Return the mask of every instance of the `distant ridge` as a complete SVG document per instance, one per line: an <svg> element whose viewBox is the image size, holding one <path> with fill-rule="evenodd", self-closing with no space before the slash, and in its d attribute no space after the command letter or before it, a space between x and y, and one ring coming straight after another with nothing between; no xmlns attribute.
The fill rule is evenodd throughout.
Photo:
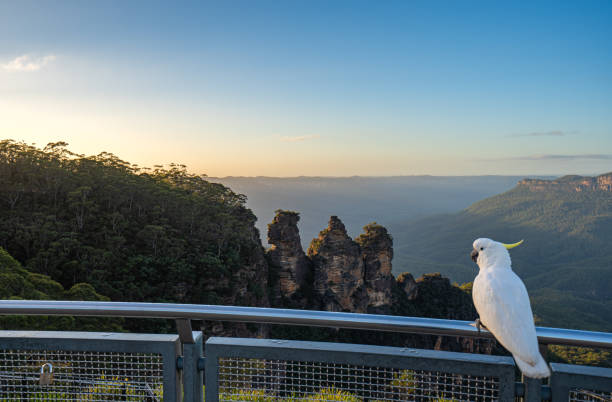
<svg viewBox="0 0 612 402"><path fill-rule="evenodd" d="M421 218L435 214L457 212L482 199L513 188L525 176L421 176L392 176L370 177L361 176L343 177L235 177L215 178L207 176L206 181L220 183L229 187L234 191L247 196L247 204L254 212L258 219L256 224L261 233L265 233L267 229L266 224L274 218L276 209L295 210L301 213L300 227L303 248L307 248L311 239L316 237L331 215L341 216L349 234L353 236L359 234L363 226L373 221L386 226ZM531 178L554 179L550 175Z"/></svg>
<svg viewBox="0 0 612 402"><path fill-rule="evenodd" d="M590 177L574 175L569 175L553 180L531 179L522 179L517 185L526 187L532 191L574 191L578 192L583 191L612 191L612 172L593 177Z"/></svg>
<svg viewBox="0 0 612 402"><path fill-rule="evenodd" d="M395 264L396 272L409 271L416 275L426 272L437 271L459 282L472 281L478 269L467 257L474 238L487 237L506 242L525 240L525 244L512 251L513 268L524 280L532 297L535 312L543 325L610 331L612 327L612 227L612 172L594 177L571 175L552 180L523 179L511 190L476 202L461 212L429 217L411 223L391 225L390 232L394 237L398 259Z"/></svg>

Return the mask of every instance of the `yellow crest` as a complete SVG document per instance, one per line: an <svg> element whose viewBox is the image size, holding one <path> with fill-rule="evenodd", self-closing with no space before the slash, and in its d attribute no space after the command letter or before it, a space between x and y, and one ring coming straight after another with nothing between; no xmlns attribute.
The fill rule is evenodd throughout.
<svg viewBox="0 0 612 402"><path fill-rule="evenodd" d="M523 240L520 241L516 243L510 244L506 244L502 243L503 246L507 249L511 249L516 247L522 244L523 242Z"/></svg>

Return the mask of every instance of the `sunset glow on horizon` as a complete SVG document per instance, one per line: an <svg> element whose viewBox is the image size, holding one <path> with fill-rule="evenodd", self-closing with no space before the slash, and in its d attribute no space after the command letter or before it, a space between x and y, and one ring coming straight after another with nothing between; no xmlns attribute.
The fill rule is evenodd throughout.
<svg viewBox="0 0 612 402"><path fill-rule="evenodd" d="M497 4L485 2L267 2L195 3L105 2L15 2L0 3L0 139L14 139L42 147L49 142L66 141L72 151L89 155L108 151L141 167L174 162L187 165L190 171L211 176L303 176L462 175L597 174L612 170L612 2Z"/></svg>

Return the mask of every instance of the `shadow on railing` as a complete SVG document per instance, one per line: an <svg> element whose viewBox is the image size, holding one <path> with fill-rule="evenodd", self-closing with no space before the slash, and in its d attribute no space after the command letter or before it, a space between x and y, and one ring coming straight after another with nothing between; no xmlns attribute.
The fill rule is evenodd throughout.
<svg viewBox="0 0 612 402"><path fill-rule="evenodd" d="M235 338L210 338L204 346L202 333L191 331L190 319L330 327L440 335L491 338L491 333L478 331L470 322L407 317L246 307L142 303L40 301L0 300L0 315L52 315L163 318L177 320L178 335L160 335L66 332L0 331L0 400L47 400L202 401L205 383L206 400L303 401L402 401L410 400L459 401L511 400L612 401L612 369L551 363L553 375L547 384L532 380L517 382L514 361L509 357L378 346L315 342ZM612 334L539 327L537 332L540 343L612 348Z"/></svg>

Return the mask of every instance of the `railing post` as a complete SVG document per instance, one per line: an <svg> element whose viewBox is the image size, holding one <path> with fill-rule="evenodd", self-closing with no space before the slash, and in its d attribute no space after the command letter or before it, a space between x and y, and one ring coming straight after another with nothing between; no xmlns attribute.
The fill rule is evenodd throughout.
<svg viewBox="0 0 612 402"><path fill-rule="evenodd" d="M191 319L177 319L176 322L177 331L180 339L183 344L191 344L195 342L193 335L191 323Z"/></svg>
<svg viewBox="0 0 612 402"><path fill-rule="evenodd" d="M542 381L539 379L530 378L523 375L522 380L525 385L525 393L523 399L524 402L538 402L542 401L542 392L541 394Z"/></svg>
<svg viewBox="0 0 612 402"><path fill-rule="evenodd" d="M189 343L183 344L183 377L184 401L200 402L204 401L203 388L203 373L199 366L199 361L203 356L203 336L201 332L193 331L192 336L194 343Z"/></svg>
<svg viewBox="0 0 612 402"><path fill-rule="evenodd" d="M219 402L219 382L218 384L219 359L218 350L215 348L211 348L205 347L205 371L204 375L205 379L205 402Z"/></svg>

